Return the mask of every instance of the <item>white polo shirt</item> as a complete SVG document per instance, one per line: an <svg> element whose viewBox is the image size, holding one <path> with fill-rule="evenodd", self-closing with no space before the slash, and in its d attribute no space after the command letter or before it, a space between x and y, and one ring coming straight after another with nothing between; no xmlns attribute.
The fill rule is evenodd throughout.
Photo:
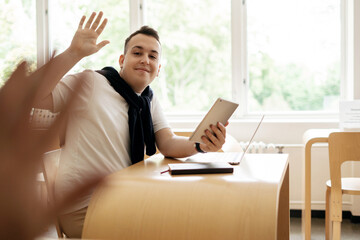
<svg viewBox="0 0 360 240"><path fill-rule="evenodd" d="M64 77L57 85L52 93L54 108L54 112L60 111L73 92L75 85L81 78L85 80L81 90L77 93L79 98L70 114L67 126L65 144L61 154L59 167L55 184L55 198L59 199L94 176L105 176L119 170L131 165L130 154L130 139L128 121L128 105L125 99L118 93L113 88L108 82L106 78L100 74L91 70L87 70L81 73ZM154 94L151 104L151 112L154 129L154 133L161 129L170 127L166 120L158 100ZM91 196L90 192L65 212L72 212L87 206Z"/></svg>

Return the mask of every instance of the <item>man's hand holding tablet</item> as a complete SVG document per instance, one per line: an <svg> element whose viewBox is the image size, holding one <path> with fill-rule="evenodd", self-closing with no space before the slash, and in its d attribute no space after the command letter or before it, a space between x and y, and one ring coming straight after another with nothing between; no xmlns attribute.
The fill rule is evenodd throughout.
<svg viewBox="0 0 360 240"><path fill-rule="evenodd" d="M214 141L216 141L216 139L212 134L216 135L216 131L222 127L226 126L228 124L228 120L237 108L239 104L220 98L218 98L193 133L188 140L196 142L196 149L200 152L212 151L212 150L207 143ZM200 149L200 143L206 144L206 148L210 149L203 149L203 144ZM210 131L210 133L206 135L206 131Z"/></svg>

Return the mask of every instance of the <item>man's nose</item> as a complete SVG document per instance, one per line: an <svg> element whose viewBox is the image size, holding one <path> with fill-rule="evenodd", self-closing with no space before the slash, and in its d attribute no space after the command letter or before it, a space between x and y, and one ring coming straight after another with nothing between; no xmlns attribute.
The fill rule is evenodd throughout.
<svg viewBox="0 0 360 240"><path fill-rule="evenodd" d="M148 64L149 64L149 59L150 61L149 56L145 55L144 54L141 60L141 63Z"/></svg>

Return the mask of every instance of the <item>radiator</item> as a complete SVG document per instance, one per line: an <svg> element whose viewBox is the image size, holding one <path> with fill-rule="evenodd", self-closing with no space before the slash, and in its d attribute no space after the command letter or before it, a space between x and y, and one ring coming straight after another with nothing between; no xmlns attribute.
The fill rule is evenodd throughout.
<svg viewBox="0 0 360 240"><path fill-rule="evenodd" d="M249 147L248 152L249 153L283 153L283 150L285 146L285 144L281 144L265 143L261 141L255 142L257 141L253 141ZM227 133L225 143L221 149L225 152L240 152L245 150L249 143L250 142L237 141L232 135L228 134Z"/></svg>
<svg viewBox="0 0 360 240"><path fill-rule="evenodd" d="M257 142L252 142L250 146L249 145L248 153L279 153L279 154L283 153L283 150L285 146L282 144L265 143L261 141ZM250 142L239 142L239 144L241 147L243 151L244 151L249 143Z"/></svg>

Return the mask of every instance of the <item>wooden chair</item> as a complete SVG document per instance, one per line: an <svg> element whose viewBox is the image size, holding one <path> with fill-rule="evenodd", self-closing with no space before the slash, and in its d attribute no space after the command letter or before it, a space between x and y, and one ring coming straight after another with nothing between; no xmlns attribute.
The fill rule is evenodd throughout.
<svg viewBox="0 0 360 240"><path fill-rule="evenodd" d="M47 194L48 206L52 206L50 205L54 203L54 188L57 171L58 168L61 151L61 149L55 149L57 150L50 151L45 153L42 166L43 174L45 182ZM62 230L59 223L59 222L57 218L54 224L59 238L66 238L66 236Z"/></svg>
<svg viewBox="0 0 360 240"><path fill-rule="evenodd" d="M54 187L59 161L61 151L60 146L60 138L56 138L51 142L47 142L46 148L48 152L44 153L41 169L42 172L38 174L38 179L40 183L41 197L46 199L45 202L47 206L48 206L54 203ZM34 134L40 137L44 134L46 134L46 132L53 123L58 115L58 113L52 113L51 111L43 109L38 109L34 108L31 114L31 127L34 132ZM57 233L59 238L64 238L66 237L60 227L58 220L56 220L55 225Z"/></svg>
<svg viewBox="0 0 360 240"><path fill-rule="evenodd" d="M341 178L341 166L344 161L360 161L360 132L336 132L329 135L329 154L330 176L330 180L327 181L326 200L325 235L326 239L341 239L342 208L342 194L360 195L360 178Z"/></svg>

